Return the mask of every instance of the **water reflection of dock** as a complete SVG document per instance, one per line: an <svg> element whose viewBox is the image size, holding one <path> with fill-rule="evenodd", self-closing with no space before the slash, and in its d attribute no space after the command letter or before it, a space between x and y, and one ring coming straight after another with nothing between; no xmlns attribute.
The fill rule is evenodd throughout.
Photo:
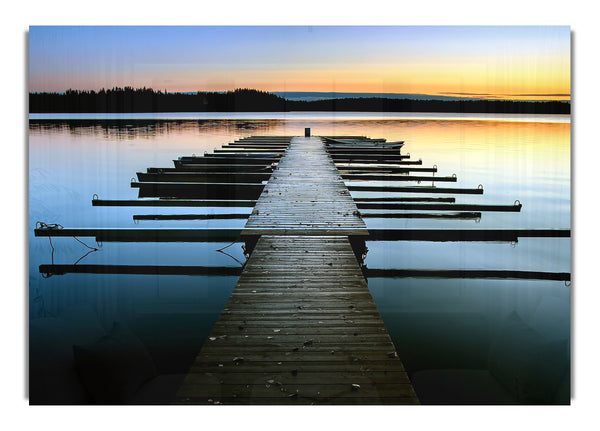
<svg viewBox="0 0 600 431"><path fill-rule="evenodd" d="M462 271L370 270L364 267L365 240L488 241L517 241L519 237L570 237L570 231L538 230L449 230L367 229L362 218L447 218L478 220L485 211L520 212L522 204L504 205L456 204L454 197L432 197L437 194L483 194L483 188L436 187L435 182L456 182L456 176L447 177L415 175L411 172L437 172L437 167L422 167L422 161L412 161L397 148L381 145L382 140L353 136L331 138L249 137L203 156L180 157L173 168L149 168L130 184L139 190L139 200L92 200L94 206L202 207L252 207L252 213L212 216L220 219L248 218L244 229L35 229L36 236L93 236L99 241L244 241L249 256L230 299L197 357L175 399L175 403L272 404L414 404L419 402L370 294L364 277L370 273L376 277L468 277L568 279L570 274L531 273L524 271ZM237 275L239 270L230 268L97 265L41 265L40 272L56 275L71 272L103 273L217 275ZM211 215L191 214L133 215L134 220L204 220ZM408 181L432 183L426 186L348 185L344 181ZM403 193L393 198L352 198L349 191Z"/></svg>

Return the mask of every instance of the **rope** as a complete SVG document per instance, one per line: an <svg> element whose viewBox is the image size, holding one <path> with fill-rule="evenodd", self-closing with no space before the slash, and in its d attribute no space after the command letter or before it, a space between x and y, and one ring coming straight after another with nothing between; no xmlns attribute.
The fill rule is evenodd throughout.
<svg viewBox="0 0 600 431"><path fill-rule="evenodd" d="M65 228L61 225L56 223L57 224L49 224L39 221L37 221L36 224L36 229L48 229L53 230L53 229L57 230Z"/></svg>
<svg viewBox="0 0 600 431"><path fill-rule="evenodd" d="M234 241L226 246L222 248L216 250L216 251L221 252L225 249L231 246L237 242L237 240Z"/></svg>
<svg viewBox="0 0 600 431"><path fill-rule="evenodd" d="M241 265L242 268L246 264L240 261L236 258L228 253L225 252L221 250L215 250L218 252L230 257L231 258Z"/></svg>
<svg viewBox="0 0 600 431"><path fill-rule="evenodd" d="M236 240L231 243L227 245L226 246L216 250L215 251L226 255L230 257L238 263L243 267L246 264L241 262L233 256L223 251L237 242L239 241L237 240ZM242 246L242 248L244 251L245 252L244 246Z"/></svg>
<svg viewBox="0 0 600 431"><path fill-rule="evenodd" d="M82 244L86 247L93 251L97 251L99 249L97 248L91 247L86 244L77 238L78 237L73 236L73 238Z"/></svg>
<svg viewBox="0 0 600 431"><path fill-rule="evenodd" d="M49 242L52 250L51 255L51 263L54 264L53 258L55 250L52 243L51 238L49 235L48 239L49 237Z"/></svg>
<svg viewBox="0 0 600 431"><path fill-rule="evenodd" d="M65 228L57 223L51 224L39 221L36 221L36 229L57 230L61 230ZM76 262L75 264L92 252L98 251L99 249L88 245L75 236L71 236L77 241L89 249L91 250ZM50 245L52 250L51 255L51 263L54 264L53 257L55 250L52 243L52 236L48 236Z"/></svg>
<svg viewBox="0 0 600 431"><path fill-rule="evenodd" d="M62 225L58 224L49 224L39 221L37 221L35 227L36 225L36 229L60 230L64 228ZM52 243L51 236L48 236L50 245L52 250L51 253L51 263L54 264L54 262L53 258L55 250Z"/></svg>
<svg viewBox="0 0 600 431"><path fill-rule="evenodd" d="M76 265L82 260L90 254L98 250L99 249L92 249L89 251L77 260L73 265Z"/></svg>

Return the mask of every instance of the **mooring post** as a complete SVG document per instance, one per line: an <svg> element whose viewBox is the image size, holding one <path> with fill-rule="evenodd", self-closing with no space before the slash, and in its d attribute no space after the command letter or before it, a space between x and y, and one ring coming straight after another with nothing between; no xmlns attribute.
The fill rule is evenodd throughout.
<svg viewBox="0 0 600 431"><path fill-rule="evenodd" d="M305 128L305 137L310 137L310 128Z"/></svg>

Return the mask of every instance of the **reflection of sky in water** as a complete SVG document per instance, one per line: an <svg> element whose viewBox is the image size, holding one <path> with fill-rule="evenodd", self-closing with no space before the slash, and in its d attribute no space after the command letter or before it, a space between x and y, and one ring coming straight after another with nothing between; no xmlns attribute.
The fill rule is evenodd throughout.
<svg viewBox="0 0 600 431"><path fill-rule="evenodd" d="M441 187L485 187L484 195L455 195L457 203L511 205L517 198L524 206L520 213L483 212L481 220L391 219L367 218L368 228L408 228L570 228L570 123L561 122L513 122L406 119L323 119L314 117L305 119L176 121L172 122L122 122L119 128L85 122L69 125L59 122L30 125L29 152L29 236L30 318L59 315L73 305L91 305L106 329L116 320L124 321L157 352L167 345L190 358L196 353L236 283L236 277L72 274L43 278L38 271L39 264L58 263L73 264L90 250L71 238L53 238L54 256L48 239L33 237L35 222L59 223L66 227L179 228L242 228L245 220L169 221L132 221L135 214L178 214L240 212L249 213L251 209L199 208L92 207L91 200L95 193L102 199L136 199L138 190L129 187L130 179L148 167L170 167L179 155L201 154L248 135L302 135L305 127L311 127L313 135L325 134L362 135L405 141L403 152L423 161L423 166L438 165L438 177L457 173L458 183L437 183ZM369 279L369 287L409 372L430 368L485 368L490 350L507 319L513 311L544 340L569 339L570 291L561 281L432 279L414 278L380 279ZM430 269L492 269L570 272L570 239L522 238L516 244L479 242L368 242L369 251L366 262L369 268ZM228 244L203 243L103 243L101 249L82 258L81 264L238 266L244 259L239 244L226 249L230 256L215 251ZM185 361L164 362L164 369L185 369ZM353 197L378 195L352 191ZM95 246L94 238L82 238L88 245ZM397 185L415 184L401 181Z"/></svg>
<svg viewBox="0 0 600 431"><path fill-rule="evenodd" d="M440 242L433 245L428 242L417 241L373 242L366 242L369 250L365 262L368 267L379 268L434 269L486 269L535 271L550 272L570 272L570 238L520 238L516 244L497 242Z"/></svg>

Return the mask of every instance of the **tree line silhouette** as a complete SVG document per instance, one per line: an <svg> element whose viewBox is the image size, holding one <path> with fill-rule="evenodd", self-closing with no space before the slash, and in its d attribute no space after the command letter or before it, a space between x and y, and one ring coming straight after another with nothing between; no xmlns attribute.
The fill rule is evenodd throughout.
<svg viewBox="0 0 600 431"><path fill-rule="evenodd" d="M134 89L131 87L117 88L95 91L68 90L64 93L29 93L29 113L122 113L175 112L276 112L299 111L352 111L375 112L446 112L469 113L523 113L546 114L570 114L570 102L550 101L466 100L447 101L431 100L394 99L380 97L362 98L344 98L309 101L289 100L271 93L247 88L224 92L171 93L149 88Z"/></svg>

